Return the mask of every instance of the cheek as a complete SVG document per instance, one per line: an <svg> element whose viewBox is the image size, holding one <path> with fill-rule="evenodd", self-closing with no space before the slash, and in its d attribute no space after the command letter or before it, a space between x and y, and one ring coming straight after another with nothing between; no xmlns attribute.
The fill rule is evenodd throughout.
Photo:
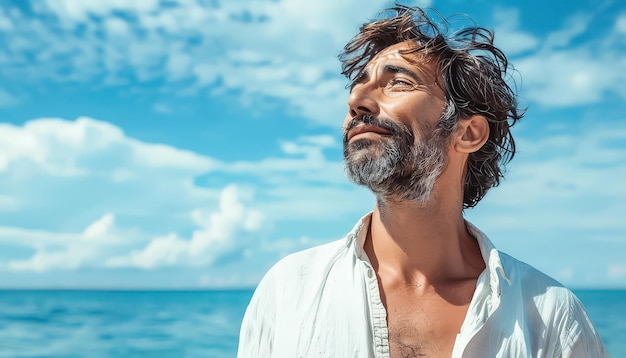
<svg viewBox="0 0 626 358"><path fill-rule="evenodd" d="M438 124L441 117L446 107L446 102L438 98L429 98L424 105L424 111L420 115L421 119L420 128L435 128Z"/></svg>
<svg viewBox="0 0 626 358"><path fill-rule="evenodd" d="M387 117L402 123L410 129L416 139L424 139L424 133L427 134L436 126L444 108L443 102L434 98L420 98L419 101L411 101L407 100L397 103L387 108Z"/></svg>

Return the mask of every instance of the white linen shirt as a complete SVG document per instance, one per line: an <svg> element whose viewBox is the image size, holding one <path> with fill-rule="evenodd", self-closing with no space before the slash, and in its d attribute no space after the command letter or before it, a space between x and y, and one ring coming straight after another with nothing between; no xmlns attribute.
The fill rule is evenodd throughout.
<svg viewBox="0 0 626 358"><path fill-rule="evenodd" d="M307 357L390 357L385 307L381 301L376 275L363 248L371 213L359 221L346 238L287 256L270 269L258 286L245 313L240 334L238 357L286 358ZM478 278L475 291L453 349L452 357L610 357L580 301L567 289L554 280L530 266L498 251L485 235L467 221L469 232L477 239L486 267Z"/></svg>

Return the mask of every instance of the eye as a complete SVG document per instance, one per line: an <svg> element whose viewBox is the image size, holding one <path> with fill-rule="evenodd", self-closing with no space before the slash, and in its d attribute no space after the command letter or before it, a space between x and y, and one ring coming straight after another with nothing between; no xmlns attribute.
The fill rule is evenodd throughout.
<svg viewBox="0 0 626 358"><path fill-rule="evenodd" d="M363 81L367 75L364 71L360 71L362 72L359 72L355 78L354 77L353 83L358 83Z"/></svg>
<svg viewBox="0 0 626 358"><path fill-rule="evenodd" d="M349 85L350 93L354 88L354 87L366 81L369 76L367 72L366 71L362 71L357 74L357 75L351 82Z"/></svg>
<svg viewBox="0 0 626 358"><path fill-rule="evenodd" d="M389 84L391 87L402 88L413 88L415 85L411 82L410 81L403 78L394 78L390 80Z"/></svg>

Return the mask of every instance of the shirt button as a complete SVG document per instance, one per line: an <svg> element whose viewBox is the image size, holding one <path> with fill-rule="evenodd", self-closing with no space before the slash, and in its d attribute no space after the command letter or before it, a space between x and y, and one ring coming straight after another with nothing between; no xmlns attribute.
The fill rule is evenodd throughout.
<svg viewBox="0 0 626 358"><path fill-rule="evenodd" d="M372 278L373 276L373 271L372 269L368 269L367 274L368 278Z"/></svg>

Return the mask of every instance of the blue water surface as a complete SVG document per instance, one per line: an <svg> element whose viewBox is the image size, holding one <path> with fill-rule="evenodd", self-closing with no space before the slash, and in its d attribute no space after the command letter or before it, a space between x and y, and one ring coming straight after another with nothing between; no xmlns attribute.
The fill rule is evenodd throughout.
<svg viewBox="0 0 626 358"><path fill-rule="evenodd" d="M150 291L6 290L0 292L0 357L235 357L239 330L245 308L252 294L252 290L228 291ZM626 357L626 290L575 290L577 295L585 305L594 323L613 357Z"/></svg>
<svg viewBox="0 0 626 358"><path fill-rule="evenodd" d="M0 357L235 357L239 330L245 308L252 294L251 290L241 291L0 291Z"/></svg>

